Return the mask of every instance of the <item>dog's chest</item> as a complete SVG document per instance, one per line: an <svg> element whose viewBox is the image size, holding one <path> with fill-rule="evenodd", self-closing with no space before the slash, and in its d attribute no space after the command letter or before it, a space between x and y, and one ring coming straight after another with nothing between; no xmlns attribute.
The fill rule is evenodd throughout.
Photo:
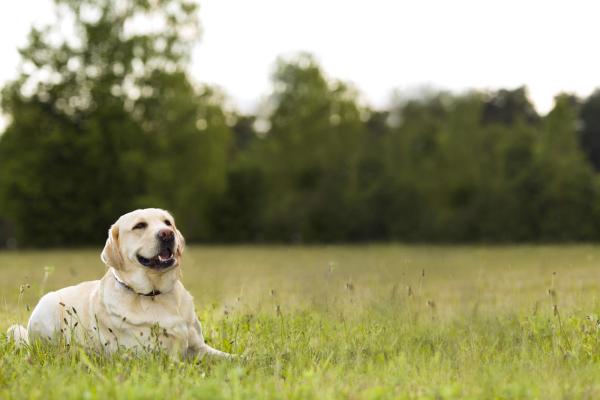
<svg viewBox="0 0 600 400"><path fill-rule="evenodd" d="M179 322L172 321L168 324L160 324L159 322L143 324L131 324L121 321L121 324L113 318L112 323L114 327L110 333L114 338L118 345L127 348L133 348L143 350L153 350L161 348L173 352L179 352L188 347L189 337L189 333L188 325L182 318Z"/></svg>
<svg viewBox="0 0 600 400"><path fill-rule="evenodd" d="M183 351L189 344L189 340L193 326L187 319L177 303L148 298L142 298L125 306L111 301L106 304L107 317L104 332L108 337L114 341L114 346L144 350L151 350L161 348L174 353Z"/></svg>

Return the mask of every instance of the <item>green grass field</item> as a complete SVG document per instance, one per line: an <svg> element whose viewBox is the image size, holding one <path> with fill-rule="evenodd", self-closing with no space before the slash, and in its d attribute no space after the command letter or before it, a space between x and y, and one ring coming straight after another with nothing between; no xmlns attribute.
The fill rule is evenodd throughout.
<svg viewBox="0 0 600 400"><path fill-rule="evenodd" d="M495 247L361 246L350 247L189 247L184 258L184 284L194 296L207 341L218 348L247 355L242 361L176 362L158 353L136 357L126 354L109 357L75 348L38 348L18 351L2 337L0 345L0 398L60 399L77 398L261 398L395 398L600 398L600 333L597 320L600 313L600 248L591 246ZM0 328L3 333L11 323L25 322L40 293L104 275L104 268L99 259L99 249L84 251L0 252Z"/></svg>

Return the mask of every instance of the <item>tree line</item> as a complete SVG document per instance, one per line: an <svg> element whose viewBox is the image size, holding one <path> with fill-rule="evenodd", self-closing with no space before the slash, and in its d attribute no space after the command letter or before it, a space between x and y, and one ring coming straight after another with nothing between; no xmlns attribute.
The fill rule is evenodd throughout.
<svg viewBox="0 0 600 400"><path fill-rule="evenodd" d="M255 115L242 115L230 106L226 95L220 89L196 83L187 74L191 47L199 35L196 6L181 0L134 1L115 6L108 0L56 0L57 7L72 20L76 36L57 41L52 34L60 25L32 30L22 54L21 74L2 89L1 107L11 120L0 139L0 245L67 246L101 244L108 227L120 214L139 207L162 207L172 211L188 241L231 242L353 242L374 241L453 242L586 241L600 239L600 90L585 99L560 93L551 112L540 116L527 98L526 88L460 93L433 91L405 97L400 92L387 110L374 109L362 102L360 92L352 85L326 76L317 61L308 54L278 59L272 76L272 92ZM132 32L130 21L141 16L163 19L159 30Z"/></svg>

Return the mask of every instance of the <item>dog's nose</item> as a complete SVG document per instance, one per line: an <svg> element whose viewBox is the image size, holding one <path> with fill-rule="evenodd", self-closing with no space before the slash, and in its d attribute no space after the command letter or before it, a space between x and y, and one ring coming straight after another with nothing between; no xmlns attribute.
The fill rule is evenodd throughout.
<svg viewBox="0 0 600 400"><path fill-rule="evenodd" d="M158 232L157 236L159 240L165 242L169 242L174 240L174 234L173 230L169 229L162 229Z"/></svg>

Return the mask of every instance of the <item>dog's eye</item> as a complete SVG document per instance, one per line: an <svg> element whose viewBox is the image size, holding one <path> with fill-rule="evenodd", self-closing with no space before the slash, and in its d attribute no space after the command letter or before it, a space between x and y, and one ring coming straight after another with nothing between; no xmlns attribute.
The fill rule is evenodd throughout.
<svg viewBox="0 0 600 400"><path fill-rule="evenodd" d="M147 223L143 222L141 222L137 224L133 227L133 230L140 229L145 229L147 227Z"/></svg>
<svg viewBox="0 0 600 400"><path fill-rule="evenodd" d="M165 225L170 226L172 225L170 221L168 220L164 220Z"/></svg>

